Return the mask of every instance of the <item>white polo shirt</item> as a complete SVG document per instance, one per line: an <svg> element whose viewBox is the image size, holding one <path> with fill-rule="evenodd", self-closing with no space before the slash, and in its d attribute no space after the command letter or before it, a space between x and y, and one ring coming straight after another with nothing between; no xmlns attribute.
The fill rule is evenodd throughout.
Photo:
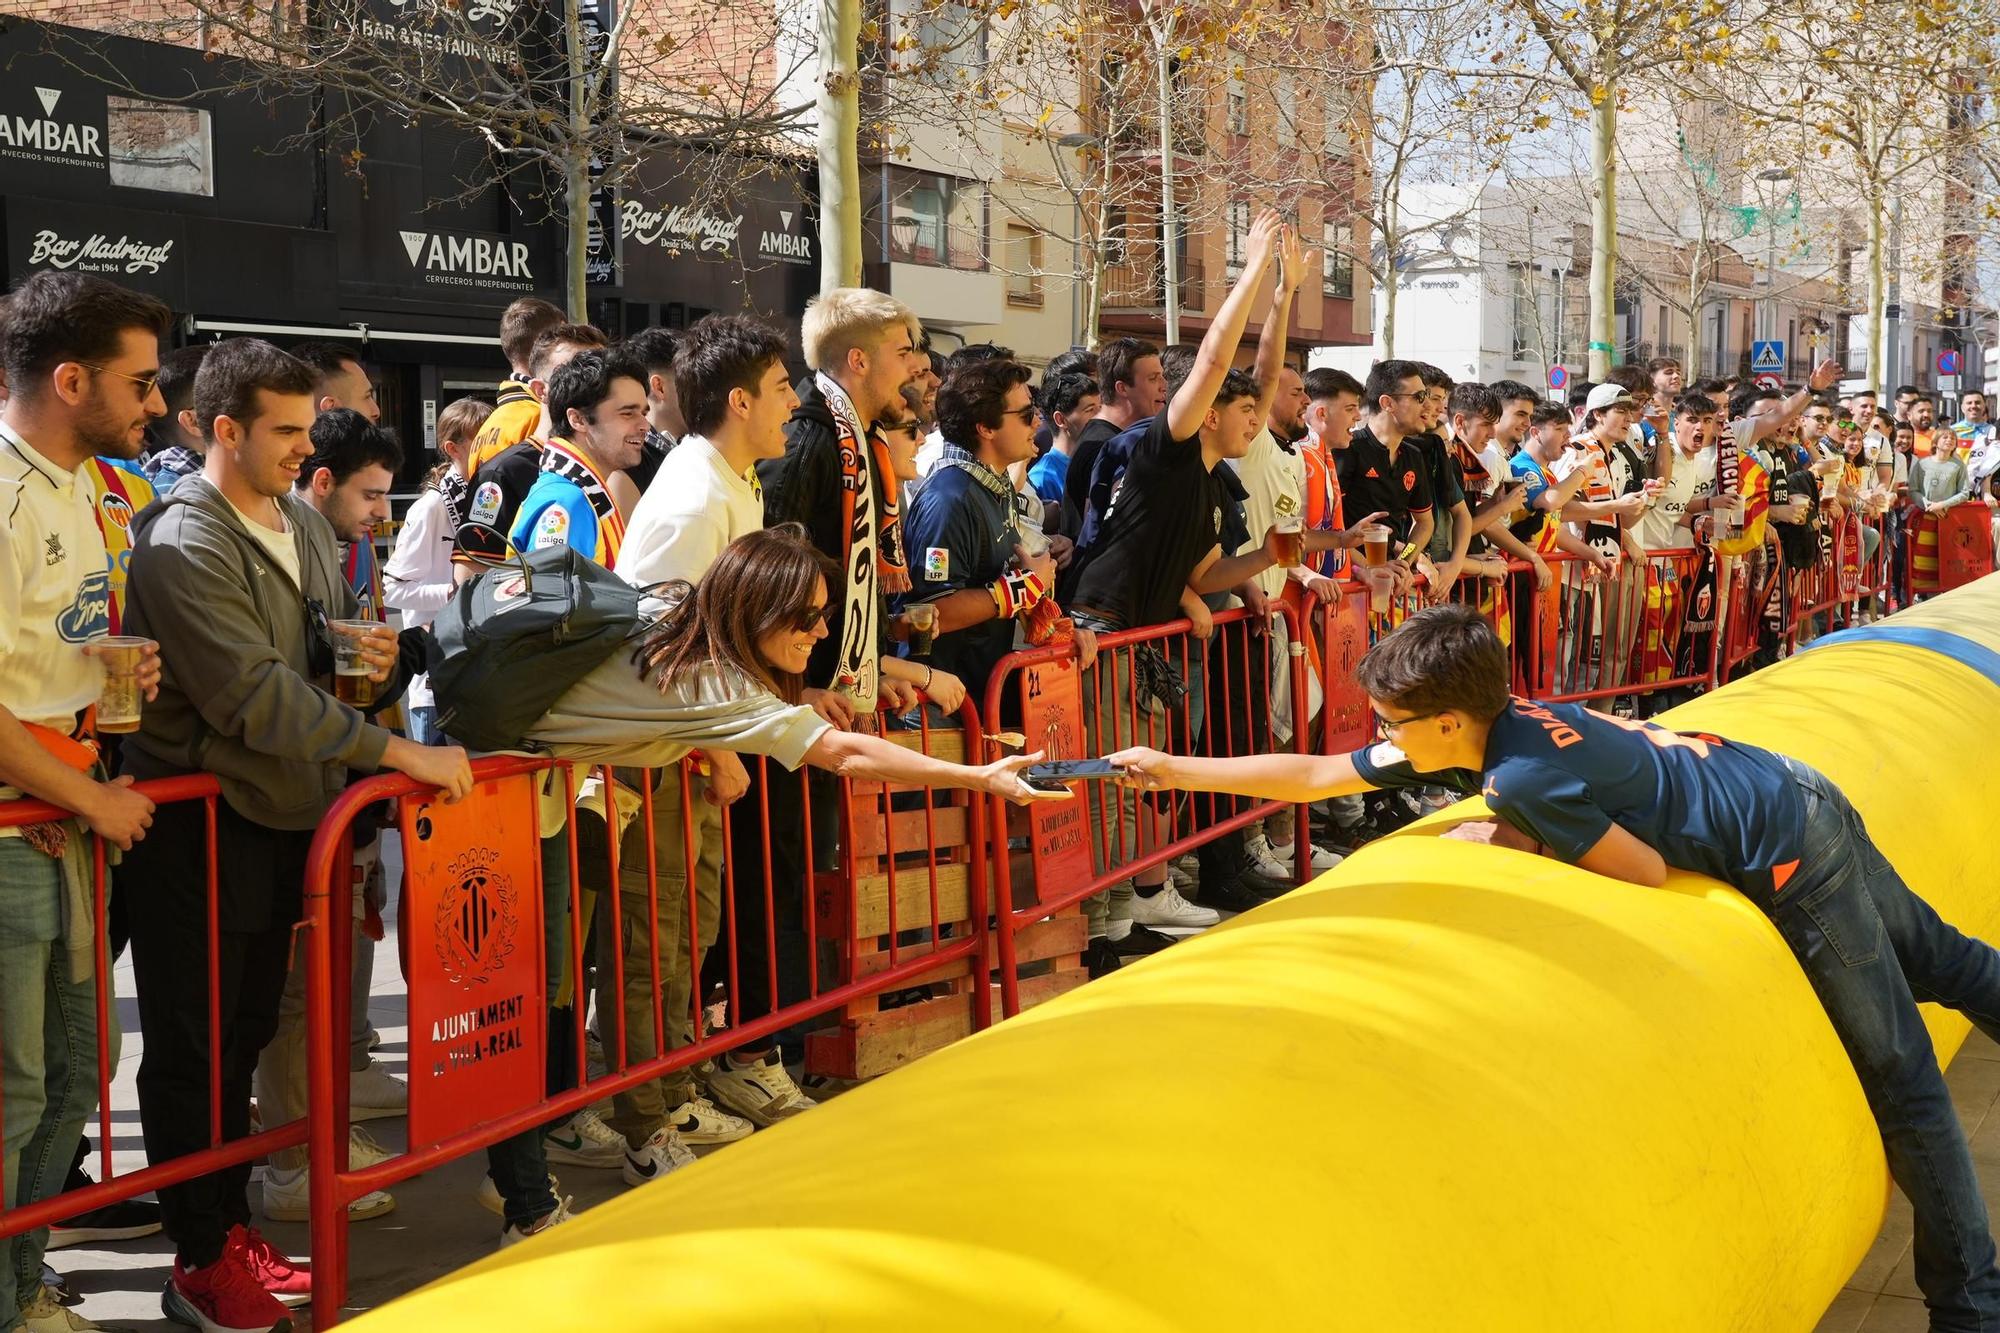
<svg viewBox="0 0 2000 1333"><path fill-rule="evenodd" d="M84 643L109 632L110 585L106 549L93 516L93 489L83 470L64 471L4 425L0 425L0 511L6 531L0 542L0 702L20 721L37 723L68 733L80 711L96 701L102 689L102 665L82 652Z"/></svg>
<svg viewBox="0 0 2000 1333"><path fill-rule="evenodd" d="M735 475L714 445L704 437L692 434L685 436L667 456L634 511L618 555L615 573L638 588L674 580L697 583L731 541L764 527L764 502L753 472Z"/></svg>

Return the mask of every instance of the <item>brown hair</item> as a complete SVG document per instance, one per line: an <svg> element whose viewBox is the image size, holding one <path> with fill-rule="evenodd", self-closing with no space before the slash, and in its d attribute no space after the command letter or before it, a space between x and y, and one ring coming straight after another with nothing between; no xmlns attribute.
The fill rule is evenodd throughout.
<svg viewBox="0 0 2000 1333"><path fill-rule="evenodd" d="M444 408L437 418L435 432L441 454L445 441L461 440L469 450L486 418L493 410L493 404L475 397L456 399ZM432 467L423 484L428 487L436 487L453 464L447 457Z"/></svg>
<svg viewBox="0 0 2000 1333"><path fill-rule="evenodd" d="M679 597L660 625L633 655L642 673L664 692L682 674L712 665L739 673L789 704L799 703L804 687L801 676L776 670L757 650L761 638L776 630L795 626L812 611L813 591L823 580L830 598L837 584L838 569L811 545L801 524L787 524L750 533L730 544L694 588L681 580L667 586L666 596Z"/></svg>
<svg viewBox="0 0 2000 1333"><path fill-rule="evenodd" d="M546 329L565 323L567 318L561 308L541 298L523 297L512 302L503 314L499 327L499 336L503 353L508 360L510 370L525 369L536 339Z"/></svg>
<svg viewBox="0 0 2000 1333"><path fill-rule="evenodd" d="M1491 720L1507 708L1509 673L1506 651L1492 627L1470 605L1450 604L1420 610L1371 648L1356 667L1356 679L1371 697L1399 708L1424 713L1455 710L1480 720Z"/></svg>

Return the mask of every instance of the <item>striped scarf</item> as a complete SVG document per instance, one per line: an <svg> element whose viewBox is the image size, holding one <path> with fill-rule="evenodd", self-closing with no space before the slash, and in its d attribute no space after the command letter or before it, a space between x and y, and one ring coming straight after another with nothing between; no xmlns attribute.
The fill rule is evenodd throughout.
<svg viewBox="0 0 2000 1333"><path fill-rule="evenodd" d="M571 442L561 437L552 437L543 448L540 458L540 469L568 481L581 491L590 505L599 525L599 547L603 554L600 562L609 568L615 563L625 530L624 521L602 478Z"/></svg>
<svg viewBox="0 0 2000 1333"><path fill-rule="evenodd" d="M846 391L826 373L818 372L815 379L834 419L841 467L846 581L842 596L841 633L833 688L847 695L857 704L872 712L877 698L878 630L882 591L874 490L870 472L872 449L866 448L858 413Z"/></svg>

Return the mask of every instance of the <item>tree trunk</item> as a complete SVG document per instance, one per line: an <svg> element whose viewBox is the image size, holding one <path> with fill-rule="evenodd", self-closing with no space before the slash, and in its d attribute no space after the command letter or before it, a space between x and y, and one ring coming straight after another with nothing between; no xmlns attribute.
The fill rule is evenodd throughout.
<svg viewBox="0 0 2000 1333"><path fill-rule="evenodd" d="M1592 382L1601 382L1611 367L1614 344L1615 306L1615 268L1617 259L1615 174L1616 86L1608 79L1591 114L1591 160L1593 172L1591 257L1587 375Z"/></svg>
<svg viewBox="0 0 2000 1333"><path fill-rule="evenodd" d="M820 205L821 291L861 285L862 278L861 190L858 163L859 102L858 49L860 22L860 0L817 0L818 44L822 63L821 84L816 103ZM892 219L885 217L882 224L887 227Z"/></svg>
<svg viewBox="0 0 2000 1333"><path fill-rule="evenodd" d="M1177 211L1175 202L1172 116L1171 25L1155 28L1155 51L1158 81L1158 138L1160 155L1161 221L1161 272L1163 280L1163 325L1165 346L1179 343L1180 308Z"/></svg>
<svg viewBox="0 0 2000 1333"><path fill-rule="evenodd" d="M1887 315L1887 284L1885 278L1886 222L1883 192L1879 184L1871 182L1867 190L1868 222L1867 251L1867 313L1868 325L1867 382L1884 399L1888 398L1892 387L1888 380Z"/></svg>
<svg viewBox="0 0 2000 1333"><path fill-rule="evenodd" d="M567 60L567 97L568 144L563 159L567 237L565 299L571 320L588 323L587 268L591 190L586 68L587 46L580 11L580 0L564 0L563 22Z"/></svg>
<svg viewBox="0 0 2000 1333"><path fill-rule="evenodd" d="M1108 203L1110 153L1108 146L1102 151L1107 166L1105 187L1094 202L1095 224L1092 230L1090 252L1087 262L1086 308L1079 336L1080 345L1094 348L1098 342L1102 308L1106 241L1105 232L1108 226Z"/></svg>
<svg viewBox="0 0 2000 1333"><path fill-rule="evenodd" d="M1381 359L1390 359L1394 357L1397 332L1397 316L1399 285L1399 276L1392 251L1384 265L1381 302L1382 312Z"/></svg>
<svg viewBox="0 0 2000 1333"><path fill-rule="evenodd" d="M1394 359L1397 330L1397 316L1399 289L1398 251L1400 246L1399 229L1399 211L1395 202L1399 195L1401 179L1399 169L1385 181L1382 236L1383 248L1381 313L1381 359Z"/></svg>

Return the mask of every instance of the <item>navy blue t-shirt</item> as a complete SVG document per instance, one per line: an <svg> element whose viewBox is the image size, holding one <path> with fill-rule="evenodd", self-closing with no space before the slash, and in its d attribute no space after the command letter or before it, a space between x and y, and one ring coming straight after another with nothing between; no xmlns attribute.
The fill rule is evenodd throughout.
<svg viewBox="0 0 2000 1333"><path fill-rule="evenodd" d="M941 465L921 484L902 522L913 587L901 605L932 601L964 589L989 587L1006 572L1020 539L1013 506L960 466ZM977 700L981 699L993 666L1014 648L1015 621L1011 618L998 618L937 636L927 664L958 676Z"/></svg>
<svg viewBox="0 0 2000 1333"><path fill-rule="evenodd" d="M1577 862L1615 823L1658 851L1668 865L1709 875L1749 893L1770 897L1795 868L1804 844L1804 804L1791 771L1770 751L1704 734L1682 734L1653 725L1609 717L1573 703L1542 704L1515 698L1495 721L1488 740L1483 774L1461 769L1418 775L1394 745L1384 742L1352 755L1357 774L1377 787L1436 785L1483 796L1496 814L1567 862Z"/></svg>

